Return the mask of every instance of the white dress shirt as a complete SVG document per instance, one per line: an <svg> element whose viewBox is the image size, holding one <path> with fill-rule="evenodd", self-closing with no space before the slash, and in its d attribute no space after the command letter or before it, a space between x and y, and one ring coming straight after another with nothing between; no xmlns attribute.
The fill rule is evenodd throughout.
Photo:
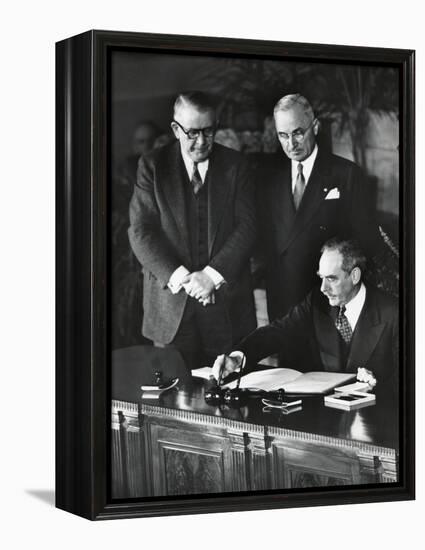
<svg viewBox="0 0 425 550"><path fill-rule="evenodd" d="M303 169L303 174L306 186L307 186L313 167L315 161L317 156L318 150L317 144L315 147L309 157L301 162ZM299 161L293 160L291 162L292 192L294 193L294 191L298 173L298 167Z"/></svg>
<svg viewBox="0 0 425 550"><path fill-rule="evenodd" d="M183 151L181 151L186 170L190 181L192 180L194 169L194 163L192 159ZM198 170L201 178L202 182L205 183L206 174L209 166L209 159L204 160L204 161L197 163Z"/></svg>
<svg viewBox="0 0 425 550"><path fill-rule="evenodd" d="M366 289L365 284L361 283L360 289L354 298L349 302L345 306L345 315L350 325L353 332L354 332L357 323L364 305L366 297Z"/></svg>
<svg viewBox="0 0 425 550"><path fill-rule="evenodd" d="M168 282L168 286L173 294L177 293L183 288L182 281L190 272L185 266L181 265L173 272ZM221 274L213 268L207 265L202 271L210 277L214 284L216 291L225 281ZM195 168L193 160L181 149L182 156L189 180L192 180L194 169ZM202 181L204 184L209 165L209 158L204 161L197 163L197 167Z"/></svg>

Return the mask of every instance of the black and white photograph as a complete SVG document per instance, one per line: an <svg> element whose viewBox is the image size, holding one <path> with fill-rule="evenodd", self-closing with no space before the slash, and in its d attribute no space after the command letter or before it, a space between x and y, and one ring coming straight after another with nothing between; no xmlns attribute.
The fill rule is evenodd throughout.
<svg viewBox="0 0 425 550"><path fill-rule="evenodd" d="M400 374L400 325L404 325L400 301L400 218L403 187L400 153L402 126L400 67L393 63L344 62L264 56L138 51L122 48L111 51L109 89L109 278L112 422L111 427L111 500L169 497L251 495L258 491L283 492L288 497L300 490L327 490L337 496L341 488L398 487L404 434L400 405L404 403L406 387Z"/></svg>
<svg viewBox="0 0 425 550"><path fill-rule="evenodd" d="M425 384L424 253L425 215L424 157L425 37L419 2L328 1L186 2L24 1L6 4L2 12L1 169L2 454L0 547L8 549L89 549L216 550L220 545L245 550L288 549L399 550L422 540L425 494L425 402L421 394Z"/></svg>

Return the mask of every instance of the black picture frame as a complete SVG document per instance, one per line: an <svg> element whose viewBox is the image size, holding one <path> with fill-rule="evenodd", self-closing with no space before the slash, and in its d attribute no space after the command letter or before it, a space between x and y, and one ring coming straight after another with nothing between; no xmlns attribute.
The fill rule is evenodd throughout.
<svg viewBox="0 0 425 550"><path fill-rule="evenodd" d="M202 37L101 31L89 31L56 44L56 202L57 222L56 255L57 259L56 352L56 507L92 520L177 514L204 513L413 499L415 482L414 397L414 195L415 157L414 50L404 50ZM109 57L113 49L163 52L174 51L211 55L224 54L324 61L331 63L365 63L397 66L400 70L400 210L401 294L402 314L400 336L401 350L400 439L401 443L399 481L389 486L370 486L348 487L335 492L306 489L278 494L261 491L256 493L172 498L155 498L115 503L108 500L110 404L108 381L108 208L108 101Z"/></svg>

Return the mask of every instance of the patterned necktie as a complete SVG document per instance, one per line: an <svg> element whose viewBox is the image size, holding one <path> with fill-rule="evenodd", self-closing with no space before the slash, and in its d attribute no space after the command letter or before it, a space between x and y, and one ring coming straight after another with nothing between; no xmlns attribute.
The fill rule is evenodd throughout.
<svg viewBox="0 0 425 550"><path fill-rule="evenodd" d="M191 181L191 182L195 196L196 195L202 187L203 183L199 172L197 163L194 163L194 169Z"/></svg>
<svg viewBox="0 0 425 550"><path fill-rule="evenodd" d="M345 343L348 344L350 343L352 336L352 330L347 318L345 314L346 309L345 306L340 306L338 314L335 323L337 329L341 335Z"/></svg>
<svg viewBox="0 0 425 550"><path fill-rule="evenodd" d="M295 210L298 210L300 204L302 199L306 184L305 179L303 173L303 166L301 162L299 162L297 168L298 171L293 195L294 200Z"/></svg>

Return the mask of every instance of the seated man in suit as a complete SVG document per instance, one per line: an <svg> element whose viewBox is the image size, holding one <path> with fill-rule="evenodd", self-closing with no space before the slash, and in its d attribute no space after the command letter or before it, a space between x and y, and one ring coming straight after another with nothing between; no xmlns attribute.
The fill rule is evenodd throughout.
<svg viewBox="0 0 425 550"><path fill-rule="evenodd" d="M197 368L209 363L220 353L229 352L236 343L255 328L255 312L250 278L249 259L256 237L255 211L252 179L244 155L213 142L217 126L217 115L214 103L208 95L200 92L181 93L174 103L174 117L171 126L176 138L175 143L156 150L140 159L134 193L130 203L130 220L129 237L132 248L144 271L144 305L143 334L161 347L170 346L180 350L189 368Z"/></svg>
<svg viewBox="0 0 425 550"><path fill-rule="evenodd" d="M396 389L398 380L399 331L398 326L399 313L397 301L385 293L366 286L362 281L366 258L355 241L334 238L324 243L317 273L321 280L321 286L312 290L304 300L290 310L287 315L264 327L258 328L241 342L229 356L219 355L213 365L213 373L217 380L220 374L222 379L230 373L239 369L245 355L248 365L255 365L258 361L271 354L281 352L286 366L305 371L337 371L357 373L360 367L363 375L358 380L381 384Z"/></svg>

